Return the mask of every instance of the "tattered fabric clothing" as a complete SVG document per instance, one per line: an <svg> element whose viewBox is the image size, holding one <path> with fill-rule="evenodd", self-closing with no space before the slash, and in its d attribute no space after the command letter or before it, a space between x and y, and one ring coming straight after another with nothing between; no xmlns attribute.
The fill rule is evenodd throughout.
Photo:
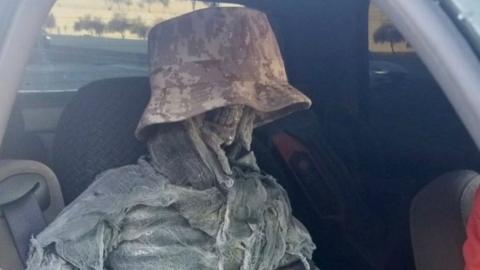
<svg viewBox="0 0 480 270"><path fill-rule="evenodd" d="M314 246L308 233L300 223L292 217L289 202L285 192L272 177L263 174L249 167L234 166L235 184L226 195L215 187L199 190L172 184L147 161L143 159L138 164L111 170L100 176L92 186L69 206L63 212L55 221L32 242L32 251L27 270L102 269L129 270L133 269L150 270L175 269L180 270L207 269L275 269L299 260L308 269Z"/></svg>

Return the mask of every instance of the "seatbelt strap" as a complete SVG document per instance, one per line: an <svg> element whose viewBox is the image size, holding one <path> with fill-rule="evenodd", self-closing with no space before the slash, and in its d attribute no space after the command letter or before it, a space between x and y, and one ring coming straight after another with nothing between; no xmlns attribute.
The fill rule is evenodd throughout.
<svg viewBox="0 0 480 270"><path fill-rule="evenodd" d="M30 239L35 236L46 227L46 222L43 216L41 209L35 196L33 190L30 191L19 199L8 204L3 207L3 213L12 236L19 256L25 267L28 257Z"/></svg>

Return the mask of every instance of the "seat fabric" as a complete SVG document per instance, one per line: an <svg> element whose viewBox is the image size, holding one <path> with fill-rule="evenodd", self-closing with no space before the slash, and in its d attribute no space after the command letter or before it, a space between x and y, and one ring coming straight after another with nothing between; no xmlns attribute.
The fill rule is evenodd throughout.
<svg viewBox="0 0 480 270"><path fill-rule="evenodd" d="M61 117L57 128L53 151L53 169L56 173L60 182L66 203L71 202L93 182L97 174L109 169L135 163L140 156L146 152L145 146L134 137L134 131L149 98L149 82L147 77L132 77L130 78L121 78L107 79L91 83L79 89L78 93L66 107Z"/></svg>
<svg viewBox="0 0 480 270"><path fill-rule="evenodd" d="M472 171L457 171L443 175L425 187L415 198L412 203L410 213L410 222L412 242L416 267L417 270L464 270L464 262L462 254L462 248L466 238L465 228L473 203L475 193L480 184L480 175Z"/></svg>

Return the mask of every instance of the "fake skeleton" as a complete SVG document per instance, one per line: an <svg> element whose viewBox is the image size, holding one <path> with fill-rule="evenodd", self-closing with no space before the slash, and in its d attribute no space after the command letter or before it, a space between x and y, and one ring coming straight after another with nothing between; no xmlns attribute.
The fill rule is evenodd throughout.
<svg viewBox="0 0 480 270"><path fill-rule="evenodd" d="M137 135L148 143L149 156L141 158L137 164L110 170L99 176L93 184L61 213L59 217L33 240L27 270L107 269L124 270L128 269L153 270L233 269L252 270L294 269L315 269L310 260L315 247L306 229L292 215L287 194L274 178L261 172L250 149L253 128L261 122L268 122L300 108L309 106L309 100L291 87L268 94L266 100L248 94L241 102L233 96L223 96L230 91L246 91L218 84L213 87L201 86L196 93L217 93L200 103L190 97L191 106L184 105L187 99L178 97L179 92L172 92L172 88L158 87L159 73L152 73L152 98L139 125ZM221 29L207 40L214 43L225 33L231 37L232 31L240 31L251 39L274 40L265 16L259 12L242 8L216 8L197 12L181 17L171 26L172 22L152 30L149 36L151 55L159 55L158 48L173 48L159 44L154 36L165 31L183 31L185 24L206 29L222 20ZM191 90L199 85L189 77L187 81L194 84L188 87L183 80L181 88ZM179 102L183 107L162 106L166 100ZM255 27L264 26L263 30L256 32L246 26L256 21ZM276 95L281 101L275 100L280 107L266 108ZM181 62L176 68L180 70L190 63L180 56ZM262 83L256 90L275 89ZM153 57L151 66L154 71L159 62ZM212 98L217 100L214 107L208 105ZM279 63L277 58L271 58L266 62ZM211 72L212 68L206 68L198 74ZM235 88L244 84L237 81ZM275 42L272 49L278 49ZM164 83L170 79L162 78Z"/></svg>
<svg viewBox="0 0 480 270"><path fill-rule="evenodd" d="M314 246L307 232L300 223L293 218L286 193L271 177L261 173L256 165L253 154L247 151L250 145L253 120L251 111L247 110L235 124L237 132L233 132L232 152L238 142L242 149L235 151L247 153L233 161L223 149L226 145L226 133L211 129L211 125L223 125L221 120L207 122L205 117L188 120L180 124L169 124L158 126L156 132L148 142L150 158L140 160L139 164L112 170L99 177L94 184L65 210L62 215L33 241L33 250L27 269L258 269L275 269L300 261L308 269ZM213 136L210 146L202 139L204 135L206 128L209 136ZM228 167L222 166L219 156L226 158ZM227 108L217 113L236 114ZM231 185L228 181L217 179L232 179Z"/></svg>

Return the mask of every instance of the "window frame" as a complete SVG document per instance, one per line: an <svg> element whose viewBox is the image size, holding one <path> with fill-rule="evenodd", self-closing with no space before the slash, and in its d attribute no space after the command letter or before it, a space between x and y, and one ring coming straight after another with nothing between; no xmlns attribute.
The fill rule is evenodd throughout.
<svg viewBox="0 0 480 270"><path fill-rule="evenodd" d="M2 141L8 121L23 74L24 69L34 46L37 37L42 25L55 1L56 0L18 0L19 2L10 22L4 38L0 42L0 132L0 141ZM4 9L0 14L6 12Z"/></svg>
<svg viewBox="0 0 480 270"><path fill-rule="evenodd" d="M480 2L473 3L474 0L443 0L440 2L442 7L457 26L467 38L470 43L477 54L477 56L480 56ZM474 4L477 9L473 11L467 10L473 8ZM469 16L469 12L472 12L471 16Z"/></svg>

